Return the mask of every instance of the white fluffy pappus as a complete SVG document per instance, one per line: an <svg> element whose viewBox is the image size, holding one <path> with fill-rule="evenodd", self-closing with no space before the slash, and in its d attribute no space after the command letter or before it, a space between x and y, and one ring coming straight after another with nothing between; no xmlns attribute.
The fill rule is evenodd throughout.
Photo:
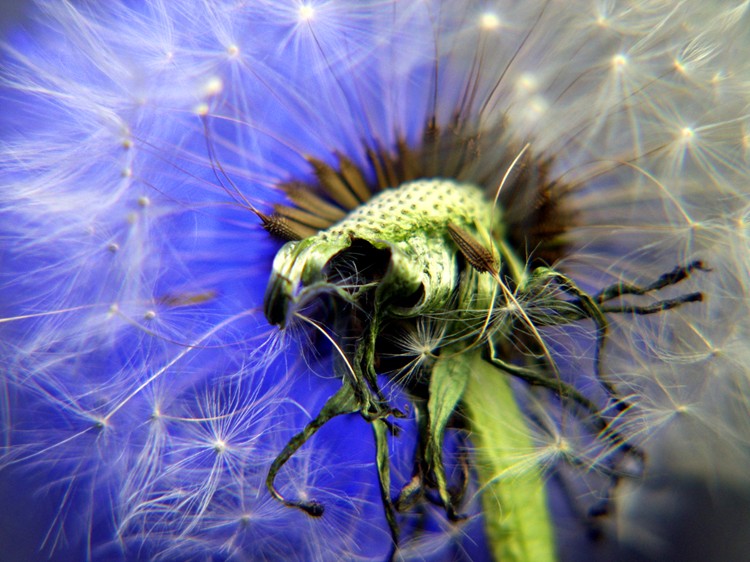
<svg viewBox="0 0 750 562"><path fill-rule="evenodd" d="M653 316L614 316L605 350L606 375L635 406L620 426L649 453L649 472L664 478L710 480L750 496L743 470L750 436L746 342L748 338L750 75L747 2L538 2L409 0L206 2L181 0L172 2L33 3L22 26L9 30L2 49L0 133L0 366L2 370L2 472L25 489L5 492L35 498L48 518L26 548L64 558L204 557L208 559L382 559L387 553L388 530L381 515L367 425L344 419L309 443L282 474L282 486L332 504L320 521L275 503L264 489L265 469L287 440L314 415L336 382L309 346L313 336L277 335L262 317L262 297L277 243L265 233L249 207L267 210L284 199L281 182L312 179L308 155L335 165L338 152L374 176L366 148L419 144L428 117L445 126L459 109L483 131L506 121L512 135L551 160L551 178L575 188L570 196L578 221L567 232L570 248L557 266L590 292L616 281L648 283L677 266L700 258L709 269L664 292L702 291L705 301ZM623 544L603 547L648 557L675 551L639 507L653 492L648 483L624 496L618 514ZM471 533L438 520L404 544L404 558L432 560L483 557ZM534 435L540 450L519 453L521 461L554 465L564 424L553 414ZM562 363L587 367L592 351L591 331L551 346ZM559 517L561 558L581 559L576 536L580 526ZM598 452L582 437L579 453L595 471ZM402 452L395 472L408 477L409 461ZM349 458L336 451L359 439Z"/></svg>

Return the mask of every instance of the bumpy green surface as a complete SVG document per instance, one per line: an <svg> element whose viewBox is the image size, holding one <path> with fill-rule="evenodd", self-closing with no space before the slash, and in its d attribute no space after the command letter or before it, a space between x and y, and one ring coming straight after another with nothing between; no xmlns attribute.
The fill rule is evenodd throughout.
<svg viewBox="0 0 750 562"><path fill-rule="evenodd" d="M448 180L421 180L406 184L396 189L385 190L352 212L343 220L327 230L298 242L290 242L281 249L275 259L266 297L266 315L275 323L284 325L290 302L303 300L314 291L322 289L318 284L325 283L326 264L336 255L350 247L354 238L369 242L374 248L391 250L391 265L378 290L381 303L390 296L410 295L421 285L424 290L424 299L407 313L412 315L444 310L459 282L456 264L457 249L446 234L449 222L471 232L478 233L490 224L490 207L481 190L473 186L457 184Z"/></svg>

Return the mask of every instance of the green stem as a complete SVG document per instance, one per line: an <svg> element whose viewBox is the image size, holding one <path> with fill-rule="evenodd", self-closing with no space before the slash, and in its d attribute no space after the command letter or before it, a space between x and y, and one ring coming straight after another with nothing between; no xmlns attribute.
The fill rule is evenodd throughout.
<svg viewBox="0 0 750 562"><path fill-rule="evenodd" d="M470 422L472 442L476 450L476 464L482 496L487 535L495 560L505 562L543 562L556 560L553 529L548 508L543 477L539 468L534 462L534 448L525 419L514 398L509 377L481 358L479 351L461 356L471 374L463 399Z"/></svg>

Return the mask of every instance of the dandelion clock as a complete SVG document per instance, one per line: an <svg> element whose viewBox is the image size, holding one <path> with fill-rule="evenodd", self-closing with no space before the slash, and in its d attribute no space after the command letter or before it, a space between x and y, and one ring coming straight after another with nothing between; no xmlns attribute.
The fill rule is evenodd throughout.
<svg viewBox="0 0 750 562"><path fill-rule="evenodd" d="M177 2L34 2L4 28L0 77L0 333L0 500L4 506L0 542L13 559L86 560L679 560L740 559L747 545L722 523L747 530L750 501L747 342L750 107L749 22L747 2L537 2L408 0Z"/></svg>

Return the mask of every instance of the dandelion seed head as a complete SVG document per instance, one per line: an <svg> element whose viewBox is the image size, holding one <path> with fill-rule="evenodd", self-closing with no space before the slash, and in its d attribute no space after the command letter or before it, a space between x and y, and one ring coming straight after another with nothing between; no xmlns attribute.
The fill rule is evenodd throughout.
<svg viewBox="0 0 750 562"><path fill-rule="evenodd" d="M249 206L268 214L290 200L284 181L316 182L309 155L336 167L341 152L373 183L377 174L369 148L398 168L399 141L412 148L422 142L428 118L453 135L456 108L471 116L482 135L454 138L486 155L509 150L508 138L530 143L535 160L550 156L545 181L571 187L564 209L575 209L576 222L565 233L566 249L545 254L589 292L618 281L648 281L684 261L700 258L713 270L687 286L706 295L705 303L669 313L612 322L605 352L606 374L635 407L616 422L654 457L663 449L671 466L711 458L726 447L739 460L748 441L746 347L748 248L747 164L750 147L748 128L747 2L668 6L658 2L481 6L463 2L308 2L204 3L181 1L140 6L118 3L80 5L40 3L31 8L35 20L3 44L3 97L0 212L3 224L1 329L3 470L42 474L41 490L64 499L52 515L45 551L61 557L85 542L94 559L106 548L148 557L289 558L385 557L387 538L369 449L327 461L353 442L331 436L371 439L367 425L350 420L320 436L280 480L284 490L332 505L318 525L279 505L264 491L264 470L294 433L306 424L335 384L326 340L301 322L285 333L273 332L262 318L263 289L278 243L261 230ZM534 433L539 449L517 452L519 473L534 465L559 466L577 458L594 471L617 449L612 443L596 446L577 421L562 416L552 400L529 411L555 411ZM482 523L451 526L429 505L429 530L407 536L401 551L416 558L465 554ZM404 374L430 364L445 338L444 326L453 316L435 315L401 333L391 350ZM543 329L566 379L591 369L591 331ZM498 325L527 315L540 325L551 313L523 299L492 311ZM481 159L465 174L476 177L505 164ZM532 353L522 327L511 345L523 358ZM362 265L354 262L341 278L362 286ZM394 471L404 481L410 476L410 458L402 452ZM530 263L547 250L532 242L519 253ZM606 406L592 379L584 388Z"/></svg>

